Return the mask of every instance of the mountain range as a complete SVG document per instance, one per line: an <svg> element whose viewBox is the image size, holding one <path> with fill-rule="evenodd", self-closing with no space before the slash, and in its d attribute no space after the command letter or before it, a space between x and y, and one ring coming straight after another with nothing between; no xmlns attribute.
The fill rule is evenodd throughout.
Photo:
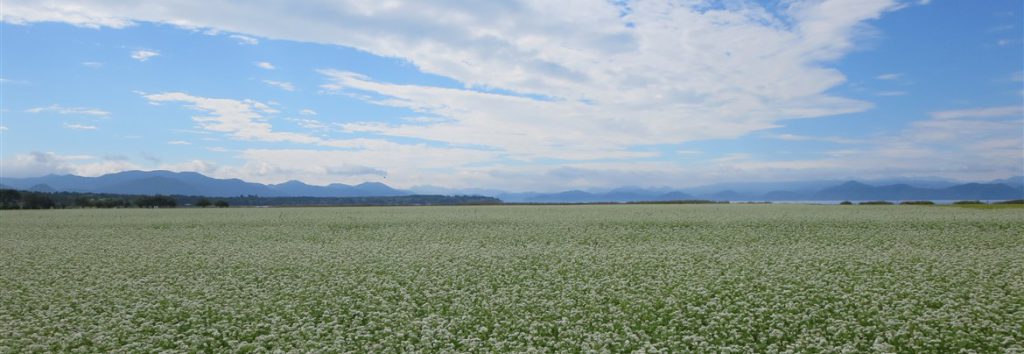
<svg viewBox="0 0 1024 354"><path fill-rule="evenodd" d="M0 185L16 189L47 192L59 191L122 194L149 195L159 194L168 195L188 195L218 197L228 197L244 195L254 195L266 197L353 197L410 195L415 193L394 189L382 183L370 182L354 185L349 185L337 183L324 186L309 185L299 181L290 181L279 184L262 184L243 181L239 179L216 179L194 172L148 171L127 171L94 177L85 177L70 175L50 175L32 178L0 178Z"/></svg>
<svg viewBox="0 0 1024 354"><path fill-rule="evenodd" d="M601 191L572 190L554 193L510 193L499 190L477 189L453 189L426 186L414 187L409 190L399 190L377 182L369 182L353 185L336 183L323 186L311 185L295 180L277 184L263 184L243 181L239 179L217 179L193 172L149 171L127 171L94 177L85 177L70 175L52 175L30 178L0 178L0 187L46 192L64 191L75 192L151 195L155 194L224 197L251 195L266 197L349 197L394 196L421 194L476 195L496 197L506 202L541 203L567 203L661 201L703 199L722 201L818 201L859 200L1000 200L1024 198L1024 175L981 183L964 183L934 178L920 179L879 180L866 182L850 181L815 181L738 183L720 184L681 189L661 188L624 187Z"/></svg>

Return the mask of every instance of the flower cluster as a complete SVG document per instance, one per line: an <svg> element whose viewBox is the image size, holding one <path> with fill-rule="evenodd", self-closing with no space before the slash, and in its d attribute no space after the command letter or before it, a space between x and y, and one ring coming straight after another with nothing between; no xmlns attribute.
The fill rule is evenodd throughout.
<svg viewBox="0 0 1024 354"><path fill-rule="evenodd" d="M767 205L621 205L617 206L526 206L172 210L0 211L0 352L158 352L167 350L197 352L416 352L1024 352L1024 209L973 210L964 208L903 206L848 208L833 206Z"/></svg>

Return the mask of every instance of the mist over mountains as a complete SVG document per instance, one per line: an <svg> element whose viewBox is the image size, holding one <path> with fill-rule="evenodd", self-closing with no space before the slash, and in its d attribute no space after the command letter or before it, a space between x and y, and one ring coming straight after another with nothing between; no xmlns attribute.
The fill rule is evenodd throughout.
<svg viewBox="0 0 1024 354"><path fill-rule="evenodd" d="M277 184L263 184L234 179L217 179L193 172L149 171L127 171L95 177L85 177L70 175L52 175L30 178L0 178L0 185L5 188L46 192L76 192L151 195L155 194L224 197L255 195L265 197L352 197L395 196L424 194L441 195L476 195L496 197L506 202L535 203L569 203L663 201L702 199L725 201L810 201L863 200L1003 200L1024 198L1024 175L981 183L967 183L938 179L901 179L866 181L812 181L729 183L679 189L665 188L622 187L601 191L572 190L554 193L512 193L491 189L455 189L426 186L414 187L408 190L395 189L382 183L370 182L353 185L336 183L324 186L311 185L295 180Z"/></svg>

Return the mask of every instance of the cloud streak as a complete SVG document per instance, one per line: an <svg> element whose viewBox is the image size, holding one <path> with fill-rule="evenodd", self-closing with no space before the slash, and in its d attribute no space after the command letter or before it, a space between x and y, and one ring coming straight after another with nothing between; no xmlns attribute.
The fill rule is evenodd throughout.
<svg viewBox="0 0 1024 354"><path fill-rule="evenodd" d="M63 126L64 127L68 129L77 130L96 130L97 128L96 126L90 125L77 124L69 123L64 123Z"/></svg>
<svg viewBox="0 0 1024 354"><path fill-rule="evenodd" d="M160 53L156 51L150 50L137 50L132 52L131 58L141 62L144 62L152 58L160 55Z"/></svg>
<svg viewBox="0 0 1024 354"><path fill-rule="evenodd" d="M239 45L240 44L247 45L255 45L259 44L259 40L255 38L248 36L236 34L235 34L228 36L231 38L238 40Z"/></svg>
<svg viewBox="0 0 1024 354"><path fill-rule="evenodd" d="M44 113L52 113L64 115L83 115L99 117L106 117L110 116L110 112L101 109L86 107L67 107L56 104L42 107L37 107L26 109L25 112L37 114Z"/></svg>
<svg viewBox="0 0 1024 354"><path fill-rule="evenodd" d="M263 80L263 82L271 86L290 92L295 90L294 84L293 84L289 82L270 80Z"/></svg>
<svg viewBox="0 0 1024 354"><path fill-rule="evenodd" d="M1002 106L998 107L990 107L943 111L934 112L930 115L935 119L946 120L970 118L1015 117L1024 116L1024 107L1020 106Z"/></svg>

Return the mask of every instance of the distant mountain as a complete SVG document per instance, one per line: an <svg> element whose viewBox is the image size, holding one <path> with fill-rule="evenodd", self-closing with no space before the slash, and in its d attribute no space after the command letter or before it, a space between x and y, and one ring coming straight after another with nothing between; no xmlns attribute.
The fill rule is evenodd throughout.
<svg viewBox="0 0 1024 354"><path fill-rule="evenodd" d="M1015 176L1003 179L994 180L988 183L995 184L1005 184L1015 188L1024 189L1024 176Z"/></svg>
<svg viewBox="0 0 1024 354"><path fill-rule="evenodd" d="M789 201L882 200L1000 200L1024 198L1024 190L1003 184L987 184L975 183L959 184L941 188L927 188L914 186L907 184L873 185L856 181L836 182L821 189L796 191L788 190L774 190L762 193L744 192L729 189L694 195L680 191L674 191L666 193L662 190L649 190L633 187L616 189L603 193L595 193L578 190L555 193L527 193L498 195L497 197L507 202L548 203L626 202L684 200L701 199L721 201Z"/></svg>
<svg viewBox="0 0 1024 354"><path fill-rule="evenodd" d="M409 195L411 193L394 189L382 183L376 182L364 182L352 187L356 194L366 195L381 196L388 196Z"/></svg>
<svg viewBox="0 0 1024 354"><path fill-rule="evenodd" d="M50 175L34 178L3 178L3 183L19 189L26 189L28 185L47 184L57 191L86 192L124 194L176 194L213 196L262 195L274 195L265 185L245 182L237 179L215 179L193 172L147 171L125 171L96 177L85 177L69 175Z"/></svg>
<svg viewBox="0 0 1024 354"><path fill-rule="evenodd" d="M339 196L342 194L348 194L340 192L338 189L333 189L329 187L325 187L309 185L299 181L293 180L283 183L269 186L274 192L276 194L287 196L310 197L328 197Z"/></svg>
<svg viewBox="0 0 1024 354"><path fill-rule="evenodd" d="M518 201L532 203L582 203L605 202L626 202L649 201L661 201L682 200L695 199L690 195L679 191L675 191L664 193L658 190L649 190L633 188L621 188L602 193L593 193L577 190L568 191L559 193L541 194L537 194L523 198L520 200L506 199L499 196L502 200L513 202Z"/></svg>
<svg viewBox="0 0 1024 354"><path fill-rule="evenodd" d="M502 194L510 194L504 191L496 189L476 188L450 188L427 185L423 185L419 186L415 186L408 189L411 193L426 195L479 195L496 196Z"/></svg>
<svg viewBox="0 0 1024 354"><path fill-rule="evenodd" d="M783 191L777 190L766 193L762 196L761 200L772 201L787 201L806 200L808 194L789 191Z"/></svg>
<svg viewBox="0 0 1024 354"><path fill-rule="evenodd" d="M573 203L663 201L704 199L720 201L741 201L910 200L993 200L1024 199L1024 177L1020 176L983 183L955 183L940 179L891 179L902 183L879 184L877 180L871 182L847 181L826 181L763 183L734 183L675 190L666 187L648 188L629 186L606 190L575 190L553 193L507 193L496 190L472 189L453 189L427 186L415 188L411 191L399 190L378 182L367 182L356 185L336 183L324 186L311 185L296 180L270 185L248 182L237 179L217 179L193 172L147 171L127 171L95 177L84 177L69 175L50 175L32 178L0 178L0 184L7 188L45 192L62 191L119 194L144 194L187 195L217 197L249 196L274 197L309 197L322 198L403 196L416 194L477 195L495 197L507 202L544 203Z"/></svg>
<svg viewBox="0 0 1024 354"><path fill-rule="evenodd" d="M699 196L707 197L723 191L732 190L740 196L748 198L755 198L769 193L781 191L801 193L811 193L842 184L846 180L812 180L806 181L760 182L730 182L678 189L684 192ZM944 188L964 183L956 181L937 177L919 177L915 178L895 178L860 180L859 183L871 186L883 186L897 184L906 184L914 187L927 188Z"/></svg>
<svg viewBox="0 0 1024 354"><path fill-rule="evenodd" d="M140 194L191 195L217 197L228 197L244 195L255 195L267 197L357 197L409 195L413 193L394 189L381 183L370 182L354 186L342 184L333 184L326 186L312 186L299 181L291 181L274 185L267 185L243 181L238 179L216 179L193 172L147 171L127 171L95 177L84 177L69 175L50 175L32 178L0 178L0 183L13 189L44 191L60 191L123 194ZM44 185L47 189L41 190Z"/></svg>
<svg viewBox="0 0 1024 354"><path fill-rule="evenodd" d="M98 190L99 192L123 194L144 195L160 194L167 195L202 195L199 188L181 180L170 177L160 176L152 176L129 180L106 186Z"/></svg>
<svg viewBox="0 0 1024 354"><path fill-rule="evenodd" d="M935 199L966 199L985 200L1008 199L1024 199L1024 191L1018 188L1015 188L1005 184L991 184L969 183L966 184L954 186L937 191Z"/></svg>
<svg viewBox="0 0 1024 354"><path fill-rule="evenodd" d="M33 186L28 189L29 191L40 192L50 193L55 191L53 188L48 185L44 184L38 184L34 186Z"/></svg>
<svg viewBox="0 0 1024 354"><path fill-rule="evenodd" d="M706 199L726 201L735 200L750 199L749 197L741 194L733 190L726 190L715 193L707 195Z"/></svg>
<svg viewBox="0 0 1024 354"><path fill-rule="evenodd" d="M923 188L915 187L905 184L898 184L883 186L872 186L853 181L849 181L840 185L824 189L810 196L812 200L968 200L995 200L1024 198L1024 190L1003 184L988 184L972 183L956 185L944 188Z"/></svg>

